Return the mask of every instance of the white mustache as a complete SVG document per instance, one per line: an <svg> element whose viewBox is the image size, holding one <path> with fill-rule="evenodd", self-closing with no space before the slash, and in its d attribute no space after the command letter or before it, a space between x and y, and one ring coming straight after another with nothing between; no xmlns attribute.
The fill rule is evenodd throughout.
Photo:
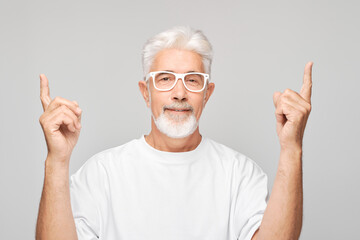
<svg viewBox="0 0 360 240"><path fill-rule="evenodd" d="M193 107L189 104L185 102L175 102L169 105L164 105L163 108L163 112L167 109L184 110L191 110L189 111L193 112Z"/></svg>

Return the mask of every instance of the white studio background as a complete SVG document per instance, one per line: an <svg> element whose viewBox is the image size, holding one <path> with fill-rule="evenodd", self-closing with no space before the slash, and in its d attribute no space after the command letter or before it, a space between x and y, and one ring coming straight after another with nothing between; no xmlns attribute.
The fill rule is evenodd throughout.
<svg viewBox="0 0 360 240"><path fill-rule="evenodd" d="M46 157L46 146L39 120L42 110L39 94L39 73L45 73L50 81L51 97L59 96L78 101L83 111L81 136L71 158L70 174L74 173L89 157L101 151L139 137L150 130L150 114L139 92L137 82L142 79L141 56L142 46L148 38L175 25L188 25L203 30L213 45L215 54L213 63L212 80L217 86L202 116L200 125L202 134L239 151L256 161L269 176L269 186L271 190L276 172L279 154L279 146L276 134L272 96L274 91L282 91L288 88L300 91L304 67L307 61L314 61L313 74L313 110L310 116L304 140L304 221L301 239L360 239L358 230L360 209L359 138L360 132L359 89L360 74L358 70L360 65L360 5L358 1L265 1L198 1L194 0L172 1L159 0L147 1L21 1L0 0L0 105L1 109L0 126L0 184L1 189L0 208L0 224L3 239L33 239L44 174L44 161Z"/></svg>

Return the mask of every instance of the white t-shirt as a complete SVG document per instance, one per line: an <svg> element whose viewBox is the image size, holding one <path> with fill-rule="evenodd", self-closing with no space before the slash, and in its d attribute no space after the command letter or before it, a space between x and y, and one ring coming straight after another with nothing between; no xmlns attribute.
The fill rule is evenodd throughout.
<svg viewBox="0 0 360 240"><path fill-rule="evenodd" d="M100 152L89 159L70 179L71 204L79 240L101 239L112 240L240 240L249 240L260 225L267 203L267 176L256 163L242 154L212 140L204 137L195 150L179 153L160 151L149 145L143 136L123 145Z"/></svg>

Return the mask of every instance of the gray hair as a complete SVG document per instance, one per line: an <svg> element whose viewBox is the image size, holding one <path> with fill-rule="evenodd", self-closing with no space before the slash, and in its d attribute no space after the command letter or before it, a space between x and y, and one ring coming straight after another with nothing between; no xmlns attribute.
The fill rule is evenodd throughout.
<svg viewBox="0 0 360 240"><path fill-rule="evenodd" d="M199 30L195 30L190 27L186 26L178 26L165 31L160 33L149 39L144 45L142 54L143 72L145 77L149 73L151 66L157 53L164 49L170 48L174 48L184 50L188 50L193 51L199 54L202 58L203 65L206 73L210 75L212 58L213 56L212 47L206 36Z"/></svg>

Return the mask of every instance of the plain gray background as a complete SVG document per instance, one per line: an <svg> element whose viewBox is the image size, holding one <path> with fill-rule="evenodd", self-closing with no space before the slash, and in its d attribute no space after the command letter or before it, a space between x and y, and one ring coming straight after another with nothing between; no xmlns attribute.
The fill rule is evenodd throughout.
<svg viewBox="0 0 360 240"><path fill-rule="evenodd" d="M304 221L301 239L360 239L358 230L360 209L359 176L360 119L359 106L360 5L358 1L198 1L194 0L162 1L14 1L0 0L0 103L1 108L0 127L1 166L0 170L1 198L0 222L2 239L33 239L44 174L44 162L47 150L39 120L42 110L39 94L39 73L45 73L50 80L50 97L61 96L70 100L77 100L83 111L81 136L71 158L70 174L74 173L88 158L100 151L120 145L150 131L150 114L139 92L137 82L142 79L141 54L142 46L148 38L175 25L188 25L203 30L211 42L215 52L213 64L212 80L217 86L201 118L200 125L202 134L237 150L255 160L269 176L269 187L271 191L277 168L279 149L275 128L274 108L272 100L273 91L282 91L288 88L299 91L301 87L304 67L307 61L314 61L313 74L313 107L305 134L303 166L304 174Z"/></svg>

